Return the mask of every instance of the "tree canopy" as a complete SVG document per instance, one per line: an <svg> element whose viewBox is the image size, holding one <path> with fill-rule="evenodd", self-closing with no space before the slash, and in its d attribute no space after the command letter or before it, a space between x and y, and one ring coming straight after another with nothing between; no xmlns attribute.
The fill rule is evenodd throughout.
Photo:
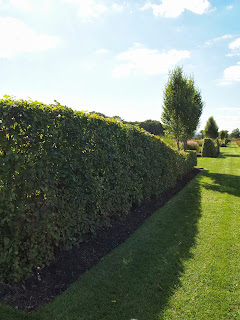
<svg viewBox="0 0 240 320"><path fill-rule="evenodd" d="M154 120L149 119L141 122L129 122L130 124L140 126L138 127L142 128L152 134L157 135L164 135L164 130L162 125L160 121Z"/></svg>
<svg viewBox="0 0 240 320"><path fill-rule="evenodd" d="M216 123L216 122L213 117L210 117L207 122L205 128L205 136L212 139L217 139L218 137L218 127Z"/></svg>
<svg viewBox="0 0 240 320"><path fill-rule="evenodd" d="M185 141L192 136L198 125L200 117L202 113L203 103L200 91L196 89L194 80L193 76L188 78L185 74L184 76L182 67L177 67L169 73L169 78L164 91L164 100L163 107L162 120L166 133L172 135L176 139L178 150L179 148L179 141Z"/></svg>
<svg viewBox="0 0 240 320"><path fill-rule="evenodd" d="M237 127L237 129L234 129L230 135L231 138L240 139L240 131Z"/></svg>
<svg viewBox="0 0 240 320"><path fill-rule="evenodd" d="M88 113L93 114L95 114L102 117L106 118L109 117L104 114L100 112L92 111Z"/></svg>
<svg viewBox="0 0 240 320"><path fill-rule="evenodd" d="M142 122L140 122L139 127L140 127L151 133L155 135L163 135L164 133L162 124L159 121L155 120L146 120Z"/></svg>
<svg viewBox="0 0 240 320"><path fill-rule="evenodd" d="M228 139L228 131L226 130L221 130L219 133L219 138L222 140L226 139L227 137Z"/></svg>

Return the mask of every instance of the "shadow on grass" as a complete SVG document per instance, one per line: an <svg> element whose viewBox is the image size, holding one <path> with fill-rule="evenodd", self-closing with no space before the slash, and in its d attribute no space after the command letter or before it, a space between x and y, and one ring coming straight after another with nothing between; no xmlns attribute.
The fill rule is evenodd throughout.
<svg viewBox="0 0 240 320"><path fill-rule="evenodd" d="M124 243L107 256L96 266L78 280L63 294L50 304L38 310L35 314L45 320L50 319L86 319L91 320L102 319L106 320L141 319L156 319L168 304L169 300L181 283L180 277L184 274L184 262L192 258L191 249L194 245L198 229L197 225L201 214L201 195L199 187L199 181L201 173L195 179L162 208L156 212Z"/></svg>
<svg viewBox="0 0 240 320"><path fill-rule="evenodd" d="M10 307L6 306L0 304L0 319L3 320L38 320L34 318L33 318L31 314L28 314L21 311L18 311Z"/></svg>
<svg viewBox="0 0 240 320"><path fill-rule="evenodd" d="M225 158L232 157L235 158L233 157L238 158L240 157L240 155L232 154L220 154L219 158Z"/></svg>
<svg viewBox="0 0 240 320"><path fill-rule="evenodd" d="M232 154L227 154L224 156L229 157L238 157L236 158L240 157L240 155Z"/></svg>
<svg viewBox="0 0 240 320"><path fill-rule="evenodd" d="M204 170L203 175L212 179L213 183L210 184L206 183L202 185L207 189L223 193L227 193L236 196L240 197L240 177L238 176L225 174L213 173L208 173L210 172Z"/></svg>

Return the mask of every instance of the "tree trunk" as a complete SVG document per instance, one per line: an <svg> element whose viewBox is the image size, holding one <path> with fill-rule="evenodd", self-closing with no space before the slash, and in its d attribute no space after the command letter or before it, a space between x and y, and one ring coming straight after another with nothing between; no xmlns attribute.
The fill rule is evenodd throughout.
<svg viewBox="0 0 240 320"><path fill-rule="evenodd" d="M185 138L183 142L184 144L184 151L187 150L187 140Z"/></svg>
<svg viewBox="0 0 240 320"><path fill-rule="evenodd" d="M179 142L179 138L177 136L177 148L178 152L180 149Z"/></svg>

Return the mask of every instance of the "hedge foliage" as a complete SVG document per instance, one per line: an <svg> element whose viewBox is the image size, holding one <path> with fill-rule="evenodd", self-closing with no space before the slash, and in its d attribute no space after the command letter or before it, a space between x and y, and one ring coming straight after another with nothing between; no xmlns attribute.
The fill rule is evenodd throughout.
<svg viewBox="0 0 240 320"><path fill-rule="evenodd" d="M98 228L110 225L112 216L120 218L127 215L132 205L152 196L159 194L170 187L196 164L196 155L192 153L178 153L158 138L135 126L125 125L120 122L81 112L77 112L60 105L45 105L38 102L15 100L6 96L0 103L0 281L11 283L23 281L30 276L36 267L42 267L53 259L55 250L67 250L82 242L87 234L96 232Z"/></svg>
<svg viewBox="0 0 240 320"><path fill-rule="evenodd" d="M219 155L220 151L220 145L218 140L217 138L214 142L213 140L209 138L205 138L203 143L202 152L202 156L205 157L217 157Z"/></svg>

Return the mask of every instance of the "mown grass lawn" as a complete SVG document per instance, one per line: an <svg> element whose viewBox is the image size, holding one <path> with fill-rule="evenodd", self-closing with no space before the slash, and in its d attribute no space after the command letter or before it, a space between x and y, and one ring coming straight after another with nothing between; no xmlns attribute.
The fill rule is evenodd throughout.
<svg viewBox="0 0 240 320"><path fill-rule="evenodd" d="M10 320L14 319L25 320L31 319L48 320L60 319L69 320L125 320L136 319L140 320L175 319L187 320L196 319L240 319L240 265L239 261L240 239L240 149L235 142L225 148L221 149L222 153L218 159L204 158L198 158L198 167L205 167L202 172L167 204L156 212L124 243L107 256L97 265L84 275L63 294L46 306L31 314L27 314L2 306L0 310L0 319Z"/></svg>

